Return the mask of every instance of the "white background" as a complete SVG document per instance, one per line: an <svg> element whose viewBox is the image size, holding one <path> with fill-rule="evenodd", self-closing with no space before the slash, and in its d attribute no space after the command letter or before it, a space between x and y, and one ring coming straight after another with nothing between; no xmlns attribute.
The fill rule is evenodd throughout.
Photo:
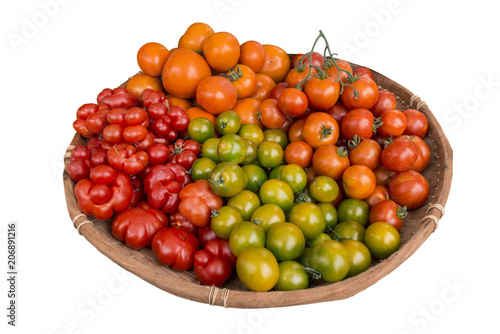
<svg viewBox="0 0 500 334"><path fill-rule="evenodd" d="M1 174L2 179L0 209L1 230L0 267L6 277L6 223L18 222L18 327L7 326L7 281L2 277L0 286L1 332L16 333L131 333L135 332L274 333L278 331L396 333L497 332L500 291L498 284L498 236L500 231L498 213L498 150L496 136L499 122L500 82L498 35L500 26L496 10L490 7L491 0L461 1L406 0L346 1L273 1L265 0L129 1L27 0L3 2L0 9L1 35ZM372 68L395 80L423 98L439 120L454 150L454 173L452 189L440 227L410 259L374 286L347 300L303 306L263 310L223 309L185 300L166 293L126 272L102 255L75 231L67 213L62 181L63 154L74 133L72 126L77 108L83 103L92 102L101 89L116 86L138 71L136 52L145 42L156 41L172 49L186 28L195 21L207 22L216 31L230 31L242 42L251 39L280 46L290 53L307 52L320 29L325 32L333 49L343 58ZM17 45L10 40L15 37L21 42Z"/></svg>

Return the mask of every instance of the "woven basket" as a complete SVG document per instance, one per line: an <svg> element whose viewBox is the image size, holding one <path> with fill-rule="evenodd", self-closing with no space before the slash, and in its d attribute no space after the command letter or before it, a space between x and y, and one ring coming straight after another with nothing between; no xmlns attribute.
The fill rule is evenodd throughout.
<svg viewBox="0 0 500 334"><path fill-rule="evenodd" d="M450 191L452 176L452 149L440 125L424 101L397 83L373 70L375 80L380 89L385 89L395 94L397 101L397 108L401 110L412 108L419 110L425 114L429 122L429 130L425 140L431 151L430 164L422 174L429 181L430 191L426 204L417 210L412 210L404 221L404 225L400 232L401 238L401 248L387 259L382 261L374 261L370 269L354 277L335 283L316 286L309 289L285 292L281 291L253 292L248 290L235 275L220 288L205 286L200 284L192 271L178 272L161 264L149 247L138 251L127 247L124 243L114 238L111 232L111 221L101 221L83 214L78 207L74 193L75 184L70 178L66 169L73 146L84 144L86 140L77 133L74 137L64 156L65 168L63 175L66 202L69 214L77 231L103 254L122 267L155 286L177 296L199 302L234 308L257 308L290 306L345 299L350 297L369 287L394 270L417 250L437 227ZM355 63L352 68L359 67Z"/></svg>

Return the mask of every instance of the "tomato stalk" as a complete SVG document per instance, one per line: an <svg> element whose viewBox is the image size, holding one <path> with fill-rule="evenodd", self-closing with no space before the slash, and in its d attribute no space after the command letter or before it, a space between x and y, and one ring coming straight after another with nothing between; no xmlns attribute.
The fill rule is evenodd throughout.
<svg viewBox="0 0 500 334"><path fill-rule="evenodd" d="M302 266L307 273L312 275L312 278L318 280L322 278L322 276L320 272L310 267Z"/></svg>
<svg viewBox="0 0 500 334"><path fill-rule="evenodd" d="M381 118L382 117L376 117L374 121L372 127L374 133L376 133L378 128L384 124Z"/></svg>
<svg viewBox="0 0 500 334"><path fill-rule="evenodd" d="M331 126L327 128L323 123L322 125L322 129L319 131L321 135L320 141L322 141L327 137L332 134L333 128Z"/></svg>
<svg viewBox="0 0 500 334"><path fill-rule="evenodd" d="M228 190L227 186L225 185L224 178L222 174L224 171L225 167L225 165L219 174L218 178L215 180L209 179L208 181L212 183L217 186L217 188L221 185L226 189Z"/></svg>
<svg viewBox="0 0 500 334"><path fill-rule="evenodd" d="M407 217L408 215L407 207L405 206L401 207L399 207L396 212L397 217L401 219L403 219Z"/></svg>
<svg viewBox="0 0 500 334"><path fill-rule="evenodd" d="M344 158L348 156L348 151L346 147L345 146L341 146L337 148L337 153L340 157Z"/></svg>
<svg viewBox="0 0 500 334"><path fill-rule="evenodd" d="M238 64L233 68L228 70L229 74L227 74L221 73L220 75L230 80L231 82L239 80L242 76L243 78L243 74L241 70L241 69Z"/></svg>
<svg viewBox="0 0 500 334"><path fill-rule="evenodd" d="M355 134L352 139L348 141L348 146L351 150L357 147L361 142L361 138L356 134Z"/></svg>

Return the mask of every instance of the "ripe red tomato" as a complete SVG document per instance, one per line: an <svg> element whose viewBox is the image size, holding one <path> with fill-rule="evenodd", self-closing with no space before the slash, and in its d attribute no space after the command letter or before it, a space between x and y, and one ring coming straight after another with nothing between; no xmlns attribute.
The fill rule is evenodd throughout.
<svg viewBox="0 0 500 334"><path fill-rule="evenodd" d="M287 83L288 87L294 88L298 88L297 86L302 83L302 87L303 87L305 79L306 79L309 73L309 69L299 68L294 68L289 71L285 79L286 84ZM311 69L311 75L315 75L316 71L315 69Z"/></svg>
<svg viewBox="0 0 500 334"><path fill-rule="evenodd" d="M403 113L407 120L407 126L403 134L410 135L414 135L419 137L424 138L428 130L428 121L425 115L421 112L417 110L413 109L408 109L403 111Z"/></svg>
<svg viewBox="0 0 500 334"><path fill-rule="evenodd" d="M178 48L184 48L191 49L200 54L203 50L202 46L205 40L214 33L213 29L208 25L204 23L197 22L190 25L186 31L181 37L178 43Z"/></svg>
<svg viewBox="0 0 500 334"><path fill-rule="evenodd" d="M343 104L349 109L355 109L360 108L369 109L373 107L377 101L379 96L379 92L377 84L371 79L367 77L362 77L357 80L349 83L352 86L345 86L343 91L340 97ZM358 97L355 96L355 89L358 93Z"/></svg>
<svg viewBox="0 0 500 334"><path fill-rule="evenodd" d="M408 138L410 139L414 142L418 149L418 157L416 161L408 168L410 169L418 172L422 172L428 165L430 160L430 150L428 146L423 139L417 136L412 136Z"/></svg>
<svg viewBox="0 0 500 334"><path fill-rule="evenodd" d="M377 184L374 191L366 198L364 200L368 205L371 208L380 202L390 198L389 192L387 188L387 187Z"/></svg>
<svg viewBox="0 0 500 334"><path fill-rule="evenodd" d="M403 225L403 220L408 214L406 207L401 207L392 200L386 199L381 201L376 204L371 208L369 216L369 220L370 224L377 222L383 221L395 227L399 232Z"/></svg>
<svg viewBox="0 0 500 334"><path fill-rule="evenodd" d="M316 112L309 115L306 119L303 126L302 131L302 136L307 143L314 149L318 149L317 148L322 145L333 145L337 142L339 135L339 128L337 123L334 118L330 115L324 112Z"/></svg>
<svg viewBox="0 0 500 334"><path fill-rule="evenodd" d="M288 55L284 50L277 46L271 45L263 45L266 53L266 59L263 66L260 70L260 73L268 75L272 78L275 83L279 83L283 81L290 70L291 66L290 59Z"/></svg>
<svg viewBox="0 0 500 334"><path fill-rule="evenodd" d="M256 73L256 88L252 94L249 97L260 101L261 102L269 98L272 90L276 85L275 81L269 76L265 74L260 73Z"/></svg>
<svg viewBox="0 0 500 334"><path fill-rule="evenodd" d="M353 75L355 75L359 78L363 78L364 77L374 80L374 76L372 71L369 69L365 67L358 67L353 71Z"/></svg>
<svg viewBox="0 0 500 334"><path fill-rule="evenodd" d="M381 155L381 162L384 167L392 171L396 172L400 172L408 170L418 158L418 149L414 142L410 139L406 137L398 137L391 143L382 150Z"/></svg>
<svg viewBox="0 0 500 334"><path fill-rule="evenodd" d="M266 52L263 46L259 42L255 41L248 41L240 45L240 57L238 63L246 65L252 69L256 73L260 71L263 66L266 59Z"/></svg>
<svg viewBox="0 0 500 334"><path fill-rule="evenodd" d="M138 51L137 56L137 61L139 66L144 73L153 76L161 76L164 65L170 53L169 49L158 43L152 42L144 44Z"/></svg>
<svg viewBox="0 0 500 334"><path fill-rule="evenodd" d="M306 83L304 87L304 91L309 101L309 105L313 108L319 110L326 110L334 106L338 99L340 94L340 82L333 77L319 78L313 75Z"/></svg>
<svg viewBox="0 0 500 334"><path fill-rule="evenodd" d="M378 167L373 170L376 177L376 181L377 185L381 185L387 188L390 180L396 173L387 169L384 166L380 165Z"/></svg>
<svg viewBox="0 0 500 334"><path fill-rule="evenodd" d="M292 123L288 133L289 139L290 142L299 141L304 141L304 139L302 135L302 131L304 123L305 123L305 119L299 119Z"/></svg>
<svg viewBox="0 0 500 334"><path fill-rule="evenodd" d="M396 109L385 109L380 115L381 120L382 124L377 128L377 133L382 136L390 137L391 136L395 137L401 135L405 130L407 126L407 121L405 115L400 111Z"/></svg>
<svg viewBox="0 0 500 334"><path fill-rule="evenodd" d="M168 93L181 98L191 98L196 96L196 89L199 83L204 79L211 76L211 70L205 59L193 50L184 48L180 48L173 51L168 58L163 69L162 76L163 86Z"/></svg>
<svg viewBox="0 0 500 334"><path fill-rule="evenodd" d="M309 167L312 163L313 151L312 147L307 143L303 141L295 141L287 145L284 153L285 161L289 164L296 164L303 168Z"/></svg>
<svg viewBox="0 0 500 334"><path fill-rule="evenodd" d="M347 149L344 147L338 147L334 145L322 145L314 152L313 156L312 165L314 169L318 175L324 175L329 176L335 180L341 179L344 172L350 165L349 159L347 155Z"/></svg>
<svg viewBox="0 0 500 334"><path fill-rule="evenodd" d="M354 138L354 135L358 135L360 138L367 139L371 138L373 134L374 124L374 117L372 113L367 109L353 109L346 114L342 119L340 126L340 130L344 138L350 140Z"/></svg>
<svg viewBox="0 0 500 334"><path fill-rule="evenodd" d="M265 100L261 103L259 111L260 111L260 115L262 124L267 128L272 129L277 129L282 127L286 120L286 117L280 109L279 104L277 99L270 98Z"/></svg>
<svg viewBox="0 0 500 334"><path fill-rule="evenodd" d="M309 67L309 61L311 61L311 64L319 68L323 68L324 66L324 56L317 52L313 52L311 53L309 52L305 54L297 54L292 57L292 67L294 68L303 66L304 67Z"/></svg>
<svg viewBox="0 0 500 334"><path fill-rule="evenodd" d="M331 108L325 111L327 113L334 117L338 124L340 124L342 119L349 111L343 104L339 103L337 103Z"/></svg>
<svg viewBox="0 0 500 334"><path fill-rule="evenodd" d="M236 65L240 56L240 44L233 34L226 32L218 32L207 37L203 44L203 53L209 66L216 71L221 72L225 72Z"/></svg>
<svg viewBox="0 0 500 334"><path fill-rule="evenodd" d="M349 158L352 165L364 165L373 170L373 169L377 168L380 163L380 155L382 150L379 144L375 140L371 139L367 139L359 140L359 137L355 137L354 140L349 141Z"/></svg>
<svg viewBox="0 0 500 334"><path fill-rule="evenodd" d="M420 173L410 170L395 174L389 182L389 192L392 200L401 206L406 206L408 210L416 209L425 204L429 194L429 186L428 182Z"/></svg>
<svg viewBox="0 0 500 334"><path fill-rule="evenodd" d="M284 89L289 87L287 83L288 82L282 82L278 84L271 90L270 94L270 98L278 100L279 96Z"/></svg>
<svg viewBox="0 0 500 334"><path fill-rule="evenodd" d="M237 100L237 90L229 80L221 76L209 76L200 82L196 89L196 99L205 110L211 114L218 115L233 108L236 104Z"/></svg>
<svg viewBox="0 0 500 334"><path fill-rule="evenodd" d="M282 91L279 97L278 101L280 110L287 116L296 117L302 115L306 110L308 106L308 100L306 95L301 91L295 88L287 88Z"/></svg>
<svg viewBox="0 0 500 334"><path fill-rule="evenodd" d="M345 170L342 176L344 190L347 196L356 199L363 199L368 197L374 190L376 186L376 179L374 174L372 170L367 167L363 165L352 165Z"/></svg>
<svg viewBox="0 0 500 334"><path fill-rule="evenodd" d="M336 62L339 68L347 71L352 74L353 72L351 65L346 61L342 60L336 60ZM332 64L332 66L328 68L327 72L327 76L335 78L336 81L339 77L339 71L336 66ZM347 72L341 71L340 72L340 80L342 80L342 82L347 82L348 76Z"/></svg>
<svg viewBox="0 0 500 334"><path fill-rule="evenodd" d="M379 117L382 111L383 111L387 109L396 109L396 99L394 94L386 90L382 90L380 91L379 92L379 97L376 103L370 110L374 115L375 117Z"/></svg>

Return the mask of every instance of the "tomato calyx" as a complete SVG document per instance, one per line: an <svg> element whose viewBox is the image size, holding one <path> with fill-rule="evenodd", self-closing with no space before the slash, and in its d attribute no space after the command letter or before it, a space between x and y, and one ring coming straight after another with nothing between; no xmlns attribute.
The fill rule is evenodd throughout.
<svg viewBox="0 0 500 334"><path fill-rule="evenodd" d="M172 156L181 154L185 150L184 146L185 142L181 143L180 145L176 142L174 145L174 149L170 155L168 156L170 157Z"/></svg>
<svg viewBox="0 0 500 334"><path fill-rule="evenodd" d="M231 82L238 81L243 75L242 71L239 65L238 64L233 68L229 69L228 72L230 74L221 73L220 75L230 80Z"/></svg>
<svg viewBox="0 0 500 334"><path fill-rule="evenodd" d="M215 218L219 216L220 212L219 214L219 210L215 209L211 211L211 218Z"/></svg>
<svg viewBox="0 0 500 334"><path fill-rule="evenodd" d="M393 137L391 134L390 138L389 138L386 140L384 140L384 148L389 147L387 146L391 145L394 140L393 141Z"/></svg>
<svg viewBox="0 0 500 334"><path fill-rule="evenodd" d="M376 117L378 118L375 118L372 126L373 132L376 133L378 128L384 124L381 117Z"/></svg>
<svg viewBox="0 0 500 334"><path fill-rule="evenodd" d="M310 274L311 274L312 278L318 280L322 278L321 272L318 271L310 267L304 266L302 266L307 273Z"/></svg>
<svg viewBox="0 0 500 334"><path fill-rule="evenodd" d="M355 148L361 143L362 139L361 137L356 134L355 134L352 139L348 141L348 145L349 149L353 150Z"/></svg>
<svg viewBox="0 0 500 334"><path fill-rule="evenodd" d="M331 126L327 128L324 124L322 124L322 128L319 132L321 135L320 141L321 141L331 135L333 131L333 127Z"/></svg>
<svg viewBox="0 0 500 334"><path fill-rule="evenodd" d="M407 217L408 215L407 207L405 206L401 207L399 207L396 212L397 217L401 219L403 219Z"/></svg>
<svg viewBox="0 0 500 334"><path fill-rule="evenodd" d="M225 184L224 178L222 174L224 171L225 167L224 166L219 174L218 178L214 180L210 179L208 181L215 185L218 189L221 184L225 189L229 190Z"/></svg>
<svg viewBox="0 0 500 334"><path fill-rule="evenodd" d="M348 157L348 151L346 147L345 146L341 146L337 148L337 154L341 157L343 158Z"/></svg>

